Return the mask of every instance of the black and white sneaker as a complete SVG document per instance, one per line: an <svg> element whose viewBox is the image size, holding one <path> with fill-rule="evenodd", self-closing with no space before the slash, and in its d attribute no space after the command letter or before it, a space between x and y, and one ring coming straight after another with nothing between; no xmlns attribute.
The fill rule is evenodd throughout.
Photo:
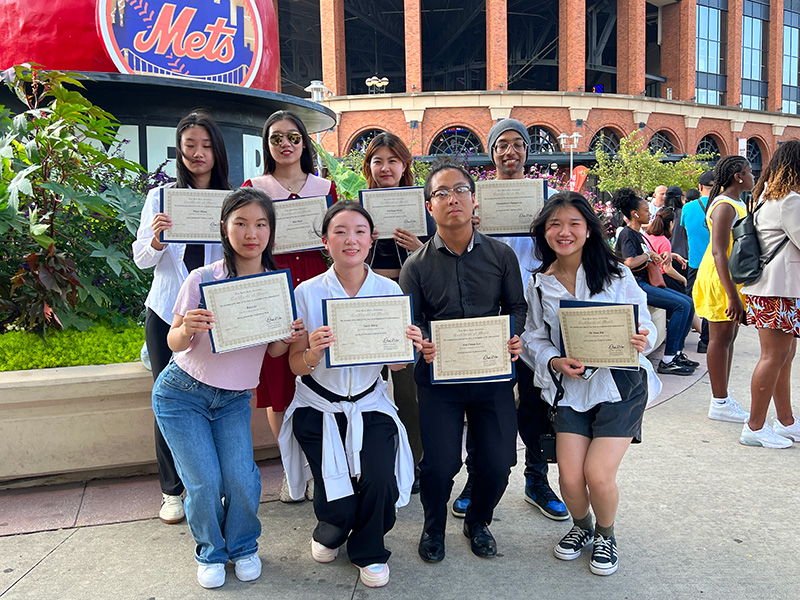
<svg viewBox="0 0 800 600"><path fill-rule="evenodd" d="M669 364L660 359L656 370L660 374L665 374L685 376L691 375L695 372L695 368L682 365L674 358Z"/></svg>
<svg viewBox="0 0 800 600"><path fill-rule="evenodd" d="M590 569L593 574L603 576L611 575L618 569L618 557L615 540L613 536L606 537L600 534L595 534L594 539L594 545L590 562Z"/></svg>
<svg viewBox="0 0 800 600"><path fill-rule="evenodd" d="M681 365L690 367L695 368L699 367L700 363L689 358L684 353L680 352L675 355L674 361Z"/></svg>
<svg viewBox="0 0 800 600"><path fill-rule="evenodd" d="M556 558L567 561L576 559L581 553L582 548L591 542L594 535L594 531L584 529L574 524L571 529L554 548L554 554Z"/></svg>

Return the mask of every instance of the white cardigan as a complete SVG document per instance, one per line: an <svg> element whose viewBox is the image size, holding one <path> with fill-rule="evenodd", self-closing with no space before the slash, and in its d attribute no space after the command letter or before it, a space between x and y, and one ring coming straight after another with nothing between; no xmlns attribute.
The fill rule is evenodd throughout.
<svg viewBox="0 0 800 600"><path fill-rule="evenodd" d="M551 358L560 356L560 327L558 317L559 301L563 299L637 304L640 327L649 330L646 351L651 351L658 336L647 306L646 295L626 266L620 265L624 275L622 279L614 279L612 283L596 295L590 295L583 268L579 267L576 279L576 292L573 297L553 275L536 274L530 279L526 292L528 308L525 330L522 335L523 345L522 359L534 372L534 384L541 389L543 399L552 405L556 389L547 365ZM589 381L564 377L562 382L565 392L558 406L568 406L579 412L585 412L602 402L616 402L622 400L609 368L601 368ZM647 371L649 403L661 392L662 385L648 359L640 352L639 365ZM539 299L537 288L542 289L542 304ZM550 335L547 327L545 323L550 323Z"/></svg>

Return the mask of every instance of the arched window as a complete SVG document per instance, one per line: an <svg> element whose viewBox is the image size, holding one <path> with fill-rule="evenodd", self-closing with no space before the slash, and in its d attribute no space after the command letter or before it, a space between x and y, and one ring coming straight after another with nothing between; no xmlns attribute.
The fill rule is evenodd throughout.
<svg viewBox="0 0 800 600"><path fill-rule="evenodd" d="M380 129L369 129L362 132L359 136L355 138L350 148L350 151L357 151L364 154L371 140L384 131Z"/></svg>
<svg viewBox="0 0 800 600"><path fill-rule="evenodd" d="M620 145L620 140L618 135L610 128L603 128L595 133L590 143L589 149L593 152L600 150L608 154L615 154L619 151Z"/></svg>
<svg viewBox="0 0 800 600"><path fill-rule="evenodd" d="M751 165L753 173L757 176L760 175L763 165L763 160L761 148L756 139L750 138L747 142L747 158Z"/></svg>
<svg viewBox="0 0 800 600"><path fill-rule="evenodd" d="M651 137L648 143L648 150L654 154L660 150L666 154L675 154L675 149L674 145L665 131L658 131Z"/></svg>
<svg viewBox="0 0 800 600"><path fill-rule="evenodd" d="M561 151L557 136L547 128L539 126L532 126L527 128L531 141L531 145L529 149L529 154L549 154L556 153Z"/></svg>
<svg viewBox="0 0 800 600"><path fill-rule="evenodd" d="M484 152L483 146L478 136L467 128L455 126L446 129L434 138L429 149L429 155L435 155L450 154L467 156Z"/></svg>
<svg viewBox="0 0 800 600"><path fill-rule="evenodd" d="M717 158L720 156L721 152L717 141L710 135L706 135L699 142L696 150L696 154L710 154Z"/></svg>

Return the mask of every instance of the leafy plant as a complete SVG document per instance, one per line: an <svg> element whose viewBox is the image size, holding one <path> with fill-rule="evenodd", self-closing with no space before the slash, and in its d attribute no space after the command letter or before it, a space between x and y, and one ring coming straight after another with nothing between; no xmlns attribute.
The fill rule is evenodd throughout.
<svg viewBox="0 0 800 600"><path fill-rule="evenodd" d="M145 191L154 180L136 163L123 158L116 136L118 123L113 116L72 88L82 88L79 74L43 70L25 63L7 71L6 83L27 109L13 117L7 108L0 106L0 326L18 328L44 336L50 328L70 327L88 328L93 318L106 317L119 321L128 319L132 305L141 305L149 283L135 268L129 256L131 239L135 234Z"/></svg>
<svg viewBox="0 0 800 600"><path fill-rule="evenodd" d="M138 359L144 339L144 329L138 324L128 321L120 326L115 326L108 320L103 320L86 331L68 330L51 332L47 337L47 342L22 331L9 331L0 336L0 371L23 370L32 369L127 362Z"/></svg>
<svg viewBox="0 0 800 600"><path fill-rule="evenodd" d="M654 153L647 149L645 136L638 130L620 140L620 147L618 153L612 155L598 148L596 152L597 165L590 172L599 178L597 186L598 191L612 193L622 187L629 187L644 195L651 194L658 185L675 185L684 190L697 186L699 177L708 167L707 161L713 159L712 155L701 154L688 156L677 162L664 162L665 154L660 150Z"/></svg>
<svg viewBox="0 0 800 600"><path fill-rule="evenodd" d="M367 187L366 180L363 175L349 167L342 161L338 160L321 146L315 142L313 142L317 152L322 158L328 171L329 177L336 185L337 191L337 196L342 199L354 200L358 201L358 192Z"/></svg>

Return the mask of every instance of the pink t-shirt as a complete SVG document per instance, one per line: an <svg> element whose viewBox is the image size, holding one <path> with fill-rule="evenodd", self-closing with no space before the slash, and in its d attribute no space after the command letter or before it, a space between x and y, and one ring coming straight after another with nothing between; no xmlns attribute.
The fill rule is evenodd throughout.
<svg viewBox="0 0 800 600"><path fill-rule="evenodd" d="M208 332L202 332L194 335L187 350L176 353L174 359L177 365L187 373L202 383L222 389L231 390L255 389L259 382L259 374L267 346L263 345L217 354L213 353ZM188 310L199 308L200 303L200 285L203 276L198 268L190 273L180 289L173 311L174 314L184 316ZM224 265L224 260L212 263L214 280L221 280L227 278L227 271Z"/></svg>
<svg viewBox="0 0 800 600"><path fill-rule="evenodd" d="M667 237L663 235L658 236L652 235L642 232L654 251L660 254L664 252L672 253L671 242ZM663 265L661 269L663 273L664 271Z"/></svg>

